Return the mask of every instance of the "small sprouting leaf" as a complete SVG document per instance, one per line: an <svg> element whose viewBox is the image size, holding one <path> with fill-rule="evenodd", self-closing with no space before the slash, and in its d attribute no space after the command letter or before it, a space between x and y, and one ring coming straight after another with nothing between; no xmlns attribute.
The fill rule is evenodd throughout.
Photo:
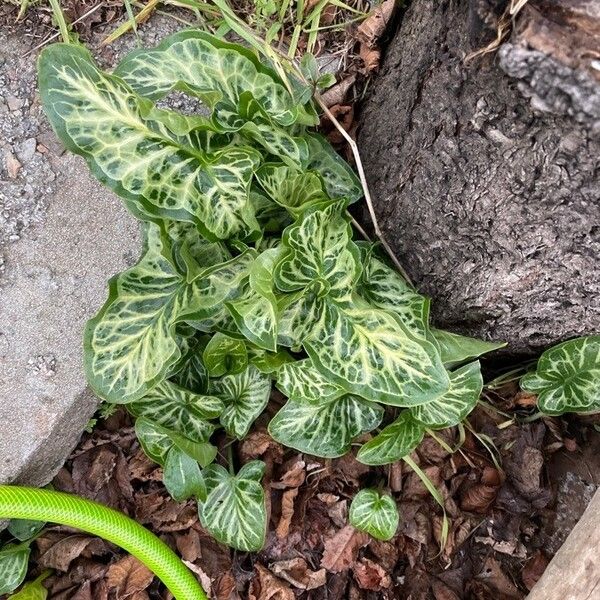
<svg viewBox="0 0 600 600"><path fill-rule="evenodd" d="M27 572L30 549L28 543L24 543L17 545L7 545L0 550L0 594L7 594L12 592L24 581Z"/></svg>
<svg viewBox="0 0 600 600"><path fill-rule="evenodd" d="M274 71L265 66L254 54L242 46L229 43L199 30L189 29L167 37L155 49L135 51L126 56L114 72L122 78L139 94L156 101L175 89L181 89L197 96L218 113L238 115L243 95L250 95L264 113L280 125L292 125L302 114L295 101Z"/></svg>
<svg viewBox="0 0 600 600"><path fill-rule="evenodd" d="M309 161L307 165L307 170L313 170L319 173L324 183L328 196L333 199L346 198L350 204L358 200L363 196L362 187L358 178L352 169L336 152L326 139L318 134L307 134L306 138L309 144Z"/></svg>
<svg viewBox="0 0 600 600"><path fill-rule="evenodd" d="M163 481L165 486L171 495L175 500L180 502L193 497L205 498L206 494L206 490L201 472L197 461L192 458L174 445L168 452L165 461L163 475Z"/></svg>
<svg viewBox="0 0 600 600"><path fill-rule="evenodd" d="M285 350L280 350L276 352L268 352L261 348L249 349L249 359L250 363L257 367L261 373L272 374L279 370L284 364L295 362L295 358Z"/></svg>
<svg viewBox="0 0 600 600"><path fill-rule="evenodd" d="M384 413L383 407L353 395L346 395L335 399L318 402L310 402L291 398L269 423L268 429L271 436L277 441L302 452L325 458L340 457L349 451L352 440L359 435L373 430L382 420Z"/></svg>
<svg viewBox="0 0 600 600"><path fill-rule="evenodd" d="M440 429L454 426L464 420L477 404L483 387L483 381L479 362L476 361L450 372L450 389L438 399L412 408L411 412L414 418L428 428L433 429Z"/></svg>
<svg viewBox="0 0 600 600"><path fill-rule="evenodd" d="M373 401L399 406L413 406L434 400L439 397L449 389L449 380L435 347L423 339L410 336L390 312L373 308L356 298L353 305L343 308L327 299L322 317L304 342L304 346L316 367L326 376L348 391Z"/></svg>
<svg viewBox="0 0 600 600"><path fill-rule="evenodd" d="M277 373L277 388L289 398L311 403L319 403L336 399L347 394L346 390L333 382L314 367L309 358L284 364Z"/></svg>
<svg viewBox="0 0 600 600"><path fill-rule="evenodd" d="M275 267L275 283L279 290L286 292L298 291L310 285L319 285L319 296L327 296L340 300L347 298L354 283L360 276L359 251L352 241L352 233L348 220L343 216L344 204L340 202L330 202L323 205L317 205L306 210L298 221L285 230L282 241L287 250Z"/></svg>
<svg viewBox="0 0 600 600"><path fill-rule="evenodd" d="M376 307L390 311L397 315L403 324L414 334L423 337L427 336L430 303L429 299L415 292L397 271L388 266L371 252L366 252L366 264L363 271L362 282L358 292Z"/></svg>
<svg viewBox="0 0 600 600"><path fill-rule="evenodd" d="M171 367L177 363L181 355L175 330L177 324L182 321L208 317L217 312L228 298L236 293L252 259L252 252L248 251L225 263L213 267L202 277L188 284L173 266L169 259L168 248L158 227L148 223L145 251L138 264L112 279L109 285L109 298L96 317L87 323L84 343L86 376L93 390L103 399L117 403L128 403L141 398L165 377Z"/></svg>
<svg viewBox="0 0 600 600"><path fill-rule="evenodd" d="M152 103L139 97L118 77L104 73L96 67L89 52L82 45L52 44L41 53L39 65L39 82L42 101L50 122L61 140L70 150L84 157L97 177L125 200L135 212L193 222L208 235L221 239L233 236L247 228L243 214L249 203L249 189L252 176L260 161L260 154L250 146L233 145L208 153L196 146L190 136L176 136L160 121L152 120Z"/></svg>
<svg viewBox="0 0 600 600"><path fill-rule="evenodd" d="M143 418L153 422L164 428L178 433L196 442L207 442L215 427L209 421L218 417L225 410L221 400L213 396L197 394L185 389L170 381L163 381L140 400L129 404L127 408L134 416Z"/></svg>
<svg viewBox="0 0 600 600"><path fill-rule="evenodd" d="M327 199L321 178L314 172L299 171L284 165L268 163L259 168L255 175L260 184L268 195L279 205L286 208L291 214L297 217L310 205Z"/></svg>
<svg viewBox="0 0 600 600"><path fill-rule="evenodd" d="M399 514L395 500L390 495L381 493L374 489L363 489L353 498L349 512L349 518L351 525L360 530L368 533L375 538L384 541L389 540L395 535L399 522Z"/></svg>
<svg viewBox="0 0 600 600"><path fill-rule="evenodd" d="M232 338L221 333L216 333L210 340L206 346L203 353L203 362L208 372L211 377L218 377L228 374L233 374L242 372L246 367L248 363L248 358L245 343L241 340Z"/></svg>
<svg viewBox="0 0 600 600"><path fill-rule="evenodd" d="M208 465L215 459L218 450L211 444L207 442L197 442L189 439L173 431L164 428L146 419L138 418L135 423L135 427L136 435L146 455L159 465L164 466L168 453L174 445L199 463L203 467Z"/></svg>
<svg viewBox="0 0 600 600"><path fill-rule="evenodd" d="M210 380L209 391L223 402L225 407L220 417L220 421L228 434L239 439L245 437L252 423L262 412L267 405L271 389L271 380L268 374L263 373L253 365L248 365L247 369L241 373L226 376L220 379Z"/></svg>
<svg viewBox="0 0 600 600"><path fill-rule="evenodd" d="M424 437L425 428L413 418L410 411L403 411L397 420L386 427L376 436L361 447L357 455L357 460L368 465L382 465L392 463L409 454L417 447Z"/></svg>
<svg viewBox="0 0 600 600"><path fill-rule="evenodd" d="M264 472L265 464L259 461L253 461L244 465L237 475L231 475L221 465L213 464L204 470L203 475L207 490L206 500L199 503L199 513L202 524L216 539L236 549L249 552L260 550L264 543L266 531L266 511L263 488L260 482Z"/></svg>
<svg viewBox="0 0 600 600"><path fill-rule="evenodd" d="M443 363L449 368L506 346L506 342L489 342L456 334L450 332L432 328L431 332L436 342L439 347Z"/></svg>
<svg viewBox="0 0 600 600"><path fill-rule="evenodd" d="M568 412L588 412L600 410L600 336L587 336L564 342L545 351L538 361L536 371L523 376L520 382L522 389L538 394L538 407L541 412L550 415L558 415Z"/></svg>

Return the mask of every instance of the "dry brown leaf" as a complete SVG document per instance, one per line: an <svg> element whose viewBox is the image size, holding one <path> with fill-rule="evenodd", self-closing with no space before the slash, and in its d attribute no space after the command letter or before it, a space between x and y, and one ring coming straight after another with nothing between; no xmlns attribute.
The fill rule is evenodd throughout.
<svg viewBox="0 0 600 600"><path fill-rule="evenodd" d="M328 108L337 104L342 104L346 97L347 92L354 84L356 80L356 74L352 74L328 89L321 95L321 99Z"/></svg>
<svg viewBox="0 0 600 600"><path fill-rule="evenodd" d="M281 505L281 516L276 531L276 535L280 540L288 535L291 523L294 513L294 501L298 493L298 487L286 490L283 494Z"/></svg>
<svg viewBox="0 0 600 600"><path fill-rule="evenodd" d="M20 170L22 166L18 159L9 151L7 150L5 154L6 167L9 178L16 179Z"/></svg>
<svg viewBox="0 0 600 600"><path fill-rule="evenodd" d="M289 560L277 562L269 566L274 574L287 581L296 588L304 590L310 590L326 585L326 570L322 568L317 571L312 571L308 566L304 558L299 557Z"/></svg>
<svg viewBox="0 0 600 600"><path fill-rule="evenodd" d="M393 15L394 9L396 4L396 0L383 0L380 5L374 8L366 19L361 24L357 30L357 38L367 46L373 47L385 31Z"/></svg>
<svg viewBox="0 0 600 600"><path fill-rule="evenodd" d="M430 492L426 488L421 479L414 471L411 471L404 482L403 495L403 499L409 500L427 498L430 496ZM441 474L441 468L435 465L424 468L423 471L427 477L438 490L442 485L443 481Z"/></svg>
<svg viewBox="0 0 600 600"><path fill-rule="evenodd" d="M336 573L349 569L356 561L359 549L368 544L370 539L368 535L355 529L349 525L338 531L333 537L327 539L324 543L324 551L321 566L329 571Z"/></svg>
<svg viewBox="0 0 600 600"><path fill-rule="evenodd" d="M106 582L109 589L114 592L117 600L134 597L145 589L152 583L154 576L150 570L135 557L128 555L117 562L109 566L106 577Z"/></svg>
<svg viewBox="0 0 600 600"><path fill-rule="evenodd" d="M489 556L484 563L483 569L477 578L486 583L485 584L499 595L516 600L520 600L523 596L502 570L500 562Z"/></svg>
<svg viewBox="0 0 600 600"><path fill-rule="evenodd" d="M432 583L432 591L436 600L461 600L461 598L447 585L441 581L435 579Z"/></svg>
<svg viewBox="0 0 600 600"><path fill-rule="evenodd" d="M377 560L378 564L382 566L387 572L392 572L399 558L399 552L397 547L393 542L389 541L373 540L369 546L369 550Z"/></svg>
<svg viewBox="0 0 600 600"><path fill-rule="evenodd" d="M213 587L215 600L239 600L239 595L236 588L236 582L231 572L226 572L216 581Z"/></svg>
<svg viewBox="0 0 600 600"><path fill-rule="evenodd" d="M189 529L189 530L176 536L176 544L178 552L185 561L194 562L202 556L202 546L199 532L194 529Z"/></svg>
<svg viewBox="0 0 600 600"><path fill-rule="evenodd" d="M496 486L490 486L483 484L476 484L468 489L462 496L460 505L463 510L480 514L485 514L490 506L496 498L499 488Z"/></svg>
<svg viewBox="0 0 600 600"><path fill-rule="evenodd" d="M49 532L49 534L43 536L36 541L42 553L37 562L41 567L53 569L64 572L68 571L72 561L82 556L86 557L102 555L106 554L109 550L108 545L102 540L90 536L79 534L70 535L63 537L51 536L57 532Z"/></svg>
<svg viewBox="0 0 600 600"><path fill-rule="evenodd" d="M286 463L283 467L284 473L280 480L281 481L271 483L271 487L274 489L297 488L304 483L306 476L306 463L299 455Z"/></svg>
<svg viewBox="0 0 600 600"><path fill-rule="evenodd" d="M240 449L240 457L243 463L260 457L264 455L268 452L273 455L274 462L280 462L283 456L283 447L278 443L265 431L254 431L247 436L241 444Z"/></svg>
<svg viewBox="0 0 600 600"><path fill-rule="evenodd" d="M257 571L257 576L251 581L248 593L248 600L296 600L293 592L286 582L276 577L267 569L257 563L255 566Z"/></svg>
<svg viewBox="0 0 600 600"><path fill-rule="evenodd" d="M209 597L212 595L212 580L201 567L191 562L184 560L184 564L195 574L196 574L200 582L202 587Z"/></svg>
<svg viewBox="0 0 600 600"><path fill-rule="evenodd" d="M359 562L355 563L352 569L356 580L359 586L363 589L377 592L391 587L391 579L389 575L382 566L374 562L367 558L362 558Z"/></svg>
<svg viewBox="0 0 600 600"><path fill-rule="evenodd" d="M522 580L527 589L531 590L541 577L549 563L549 560L541 550L537 550L533 556L525 565L521 574Z"/></svg>

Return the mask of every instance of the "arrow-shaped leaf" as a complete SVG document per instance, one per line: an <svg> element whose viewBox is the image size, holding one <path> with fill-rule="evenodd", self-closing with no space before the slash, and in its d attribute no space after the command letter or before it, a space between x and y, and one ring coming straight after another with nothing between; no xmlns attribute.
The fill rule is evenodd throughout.
<svg viewBox="0 0 600 600"><path fill-rule="evenodd" d="M349 512L349 518L350 522L355 528L368 533L378 540L389 540L394 536L399 524L399 514L395 500L389 494L383 494L374 489L364 489L357 494L352 501Z"/></svg>

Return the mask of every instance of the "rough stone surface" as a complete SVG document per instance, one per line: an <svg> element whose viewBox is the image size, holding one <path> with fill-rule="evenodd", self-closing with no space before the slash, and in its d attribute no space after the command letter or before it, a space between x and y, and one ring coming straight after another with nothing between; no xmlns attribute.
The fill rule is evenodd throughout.
<svg viewBox="0 0 600 600"><path fill-rule="evenodd" d="M138 225L115 196L91 178L83 159L65 154L42 114L35 90L35 56L25 56L28 49L20 37L0 33L0 211L0 483L15 481L31 484L43 484L50 480L80 436L99 401L86 388L82 365L82 334L85 323L106 299L108 278L136 260L140 249Z"/></svg>
<svg viewBox="0 0 600 600"><path fill-rule="evenodd" d="M358 141L383 231L416 285L433 299L432 318L437 325L473 336L507 341L512 354L531 354L556 341L600 330L600 184L597 173L600 150L600 72L593 48L600 33L599 3L588 0L531 0L520 13L512 39L495 54L465 62L468 53L487 44L479 36L482 25L495 19L486 9L493 1L414 0L405 14L369 100L364 105Z"/></svg>

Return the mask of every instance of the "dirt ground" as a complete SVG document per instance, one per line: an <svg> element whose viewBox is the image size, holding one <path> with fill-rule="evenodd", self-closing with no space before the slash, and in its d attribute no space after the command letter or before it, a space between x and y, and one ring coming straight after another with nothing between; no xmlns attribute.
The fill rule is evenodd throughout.
<svg viewBox="0 0 600 600"><path fill-rule="evenodd" d="M258 555L234 552L214 541L200 526L194 502L176 504L164 491L160 469L142 454L129 418L122 410L100 421L85 435L53 483L55 488L87 497L124 511L167 541L197 574L205 588L217 599L279 600L304 599L518 600L525 597L587 506L600 481L600 438L594 420L573 418L526 421L533 411L531 399L511 384L486 396L486 402L471 416L463 443L456 428L438 433L442 444L428 436L412 457L443 495L449 527L448 542L441 548L443 513L415 473L402 463L372 469L357 462L352 454L340 459L326 460L284 449L267 436L266 425L283 401L275 391L267 411L254 426L248 438L233 448L238 465L254 458L265 460L269 526L266 546ZM0 136L5 144L2 167L8 175L0 199L0 270L2 249L44 218L45 199L51 191L55 174L40 148L58 143L51 136L40 138L45 121L32 91L35 86L34 52L2 57L4 74L0 86L6 93L0 106ZM142 565L108 543L61 527L50 527L34 542L31 577L49 567L54 573L47 581L49 600L168 599L169 595ZM377 541L347 525L350 499L364 486L380 486L392 492L401 511L401 526L390 542ZM99 48L99 42L121 17L121 2L105 2L78 30L104 65L110 65L137 44L130 34L111 46ZM14 7L0 6L1 36L20 34L31 49L54 32L48 14L27 19L18 26L13 25ZM151 46L182 25L172 18L158 16L149 27L140 28L141 42ZM341 95L335 110L352 130L353 105ZM10 173L26 169L26 187L18 187ZM94 6L93 2L81 2L71 21ZM185 111L187 99L174 98Z"/></svg>

